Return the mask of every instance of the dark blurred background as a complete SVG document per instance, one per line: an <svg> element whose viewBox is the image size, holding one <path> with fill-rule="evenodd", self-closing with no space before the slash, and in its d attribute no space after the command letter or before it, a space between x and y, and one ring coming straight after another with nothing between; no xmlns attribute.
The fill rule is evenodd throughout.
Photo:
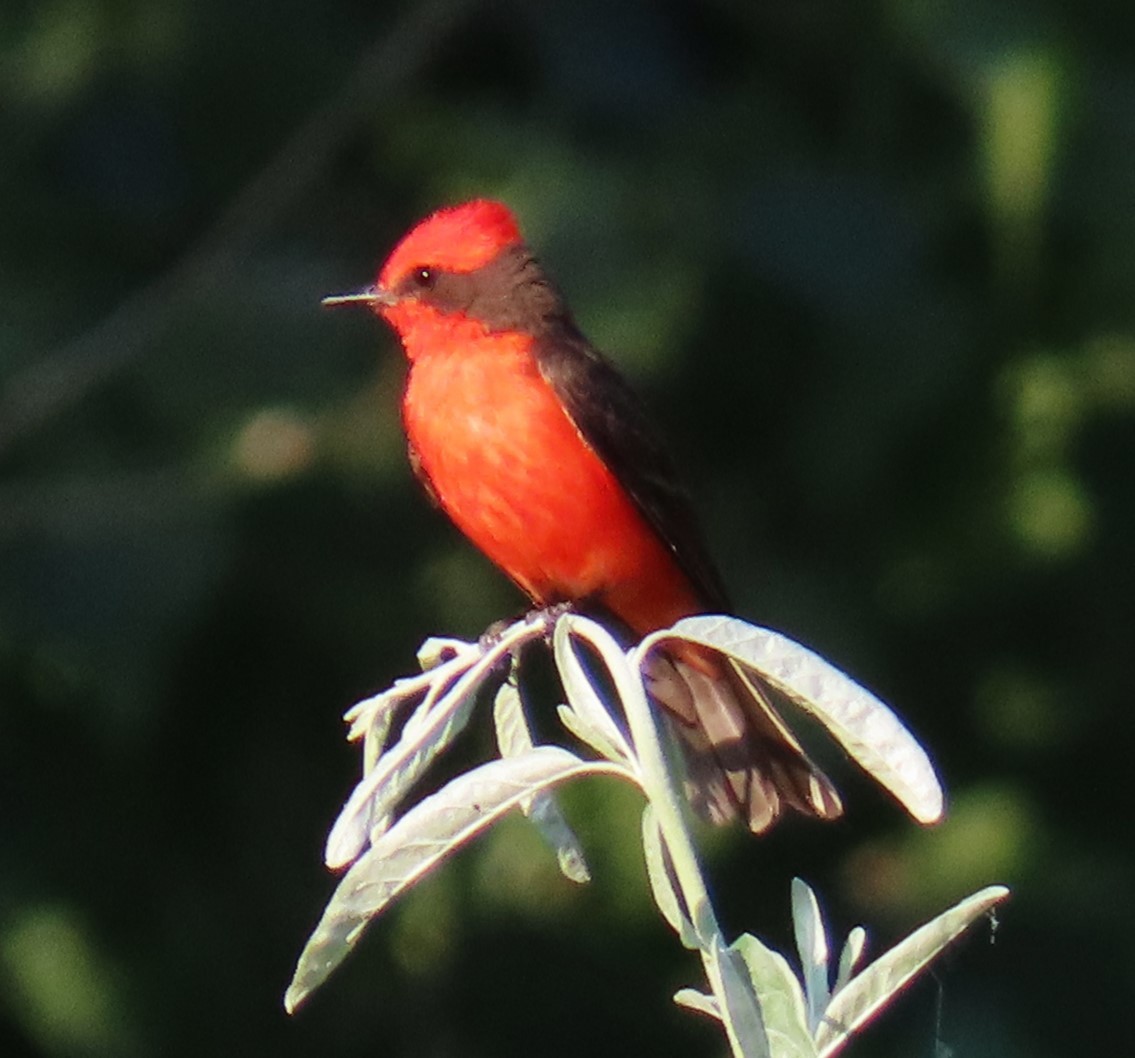
<svg viewBox="0 0 1135 1058"><path fill-rule="evenodd" d="M575 888L520 820L481 841L377 924L340 973L293 1019L280 1006L295 959L334 884L321 865L322 838L358 771L339 716L350 703L410 669L427 634L474 636L521 601L420 497L406 468L396 414L403 364L393 338L364 314L323 314L321 295L364 286L395 239L432 208L479 194L507 200L593 338L639 385L679 451L740 614L808 643L894 703L937 757L952 798L948 824L922 832L850 766L831 762L850 809L837 826L791 821L766 840L710 833L708 859L725 922L789 947L788 880L798 873L817 886L839 933L864 921L878 951L953 901L992 881L1014 887L995 934L982 924L849 1052L855 1056L1107 1054L1124 1047L1133 993L1133 849L1126 811L1132 636L1135 426L1135 16L1125 3L736 0L366 3L13 0L0 13L0 1056L722 1054L717 1028L671 1006L669 994L701 973L653 912L640 859L637 797L612 783L588 782L564 795L593 862L594 884ZM472 760L490 746L484 715L462 750Z"/></svg>

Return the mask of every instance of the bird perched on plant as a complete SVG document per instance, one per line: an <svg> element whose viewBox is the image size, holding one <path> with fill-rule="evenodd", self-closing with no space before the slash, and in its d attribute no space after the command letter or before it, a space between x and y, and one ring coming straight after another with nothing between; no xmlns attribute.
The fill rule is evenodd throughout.
<svg viewBox="0 0 1135 1058"><path fill-rule="evenodd" d="M524 241L513 214L499 202L478 200L440 210L414 227L391 252L374 285L358 294L326 298L325 305L364 302L396 330L410 365L401 409L412 468L428 493L468 538L538 606L571 602L582 610L614 618L639 638L692 614L728 611L728 597L709 555L687 494L637 397L619 373L582 335L562 297ZM786 806L828 820L842 812L838 795L778 717L757 677L715 652L685 642L656 650L648 677L651 694L672 716L689 753L692 801L715 822L739 817L756 833L770 826Z"/></svg>

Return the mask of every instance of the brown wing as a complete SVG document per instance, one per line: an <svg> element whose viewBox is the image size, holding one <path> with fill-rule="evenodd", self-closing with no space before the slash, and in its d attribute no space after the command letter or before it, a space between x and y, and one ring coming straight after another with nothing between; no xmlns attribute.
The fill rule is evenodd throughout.
<svg viewBox="0 0 1135 1058"><path fill-rule="evenodd" d="M637 395L615 368L583 337L568 318L539 336L536 349L540 373L555 391L581 435L615 475L647 520L666 544L701 596L707 611L728 612L730 608L727 594L706 547L694 509L668 454Z"/></svg>

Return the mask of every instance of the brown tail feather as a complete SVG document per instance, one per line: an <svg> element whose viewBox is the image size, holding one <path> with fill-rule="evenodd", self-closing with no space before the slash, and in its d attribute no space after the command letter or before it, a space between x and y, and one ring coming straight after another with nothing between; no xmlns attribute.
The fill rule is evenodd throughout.
<svg viewBox="0 0 1135 1058"><path fill-rule="evenodd" d="M654 652L648 674L651 693L675 718L687 752L691 800L697 810L717 824L740 817L755 834L771 826L786 807L823 819L834 819L842 813L841 800L829 780L810 759L779 717L757 679L739 666L715 654L682 643L681 654Z"/></svg>

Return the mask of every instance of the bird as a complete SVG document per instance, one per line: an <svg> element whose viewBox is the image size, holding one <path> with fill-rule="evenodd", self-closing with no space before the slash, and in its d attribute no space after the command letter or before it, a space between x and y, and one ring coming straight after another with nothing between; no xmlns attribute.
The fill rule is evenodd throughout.
<svg viewBox="0 0 1135 1058"><path fill-rule="evenodd" d="M730 612L730 599L708 550L694 507L662 439L639 397L613 364L580 331L563 296L524 239L515 214L501 202L482 198L439 209L414 226L391 250L374 283L358 293L325 297L327 307L363 303L394 329L409 364L400 408L410 466L428 495L468 539L540 609L565 603L611 622L638 639L690 615ZM652 699L670 716L687 755L687 793L698 812L716 824L738 819L754 833L763 833L789 809L828 821L843 812L838 793L780 718L760 677L722 654L676 639L652 651L645 676Z"/></svg>

